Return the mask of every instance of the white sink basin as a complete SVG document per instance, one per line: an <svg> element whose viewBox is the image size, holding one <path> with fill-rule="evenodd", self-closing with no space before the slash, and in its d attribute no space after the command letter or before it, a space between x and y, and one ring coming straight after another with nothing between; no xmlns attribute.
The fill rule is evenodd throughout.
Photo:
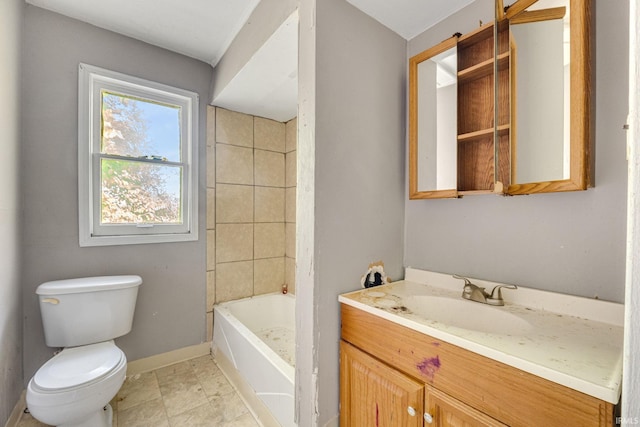
<svg viewBox="0 0 640 427"><path fill-rule="evenodd" d="M415 314L427 319L439 322L444 325L481 332L510 335L521 335L529 332L532 328L531 324L521 317L508 311L503 307L498 307L467 300L436 296L414 296L403 301L404 306Z"/></svg>

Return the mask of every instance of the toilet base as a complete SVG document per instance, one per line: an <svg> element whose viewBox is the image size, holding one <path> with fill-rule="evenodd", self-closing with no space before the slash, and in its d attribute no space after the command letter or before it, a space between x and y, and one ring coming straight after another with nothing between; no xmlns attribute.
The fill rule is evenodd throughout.
<svg viewBox="0 0 640 427"><path fill-rule="evenodd" d="M104 408L96 412L90 417L83 420L79 422L68 423L62 424L56 427L112 427L113 417L113 410L109 403Z"/></svg>

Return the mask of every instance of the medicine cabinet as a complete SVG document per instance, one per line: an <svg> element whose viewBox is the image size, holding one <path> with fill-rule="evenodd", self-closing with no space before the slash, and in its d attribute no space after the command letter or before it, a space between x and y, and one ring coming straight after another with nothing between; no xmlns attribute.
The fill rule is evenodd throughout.
<svg viewBox="0 0 640 427"><path fill-rule="evenodd" d="M411 58L409 64L409 199L439 198L492 193L513 195L563 191L585 190L589 184L589 154L591 146L591 97L590 34L591 6L589 0L518 0L509 4L496 0L496 20L464 35L459 33Z"/></svg>

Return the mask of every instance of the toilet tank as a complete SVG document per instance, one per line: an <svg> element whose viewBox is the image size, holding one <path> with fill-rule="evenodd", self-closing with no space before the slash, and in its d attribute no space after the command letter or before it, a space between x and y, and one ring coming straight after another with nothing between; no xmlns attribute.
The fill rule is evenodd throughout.
<svg viewBox="0 0 640 427"><path fill-rule="evenodd" d="M41 284L37 289L46 343L50 347L69 347L89 344L111 340L130 332L132 324L138 289L143 280L137 275L125 275L82 278L52 281Z"/></svg>

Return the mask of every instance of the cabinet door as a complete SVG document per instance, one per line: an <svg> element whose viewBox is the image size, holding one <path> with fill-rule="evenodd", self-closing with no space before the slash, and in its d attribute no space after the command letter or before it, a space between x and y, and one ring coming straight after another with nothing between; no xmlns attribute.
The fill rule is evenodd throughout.
<svg viewBox="0 0 640 427"><path fill-rule="evenodd" d="M498 421L446 394L427 385L424 390L426 394L425 401L426 412L424 417L425 421L425 426L450 427L507 427L506 425Z"/></svg>
<svg viewBox="0 0 640 427"><path fill-rule="evenodd" d="M341 340L340 364L341 368L340 427L421 427L423 422L423 411L424 385L416 381L345 342Z"/></svg>

